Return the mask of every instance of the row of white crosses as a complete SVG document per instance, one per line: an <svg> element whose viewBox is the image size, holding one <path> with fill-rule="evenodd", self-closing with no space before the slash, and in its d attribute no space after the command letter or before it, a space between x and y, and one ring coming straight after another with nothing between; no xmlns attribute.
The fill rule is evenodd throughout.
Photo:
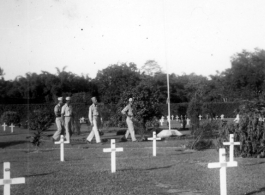
<svg viewBox="0 0 265 195"><path fill-rule="evenodd" d="M226 168L229 167L237 167L238 163L235 161L234 160L234 145L240 145L240 142L234 142L234 135L232 134L230 134L230 138L229 142L225 142L222 144L227 145L231 146L230 147L229 160L229 162L226 162L226 153L224 148L220 148L219 151L219 162L215 163L210 163L208 164L208 168L220 168L220 195L227 195L226 174Z"/></svg>
<svg viewBox="0 0 265 195"><path fill-rule="evenodd" d="M11 131L13 134L13 128L15 127L12 122L10 127L9 125L10 129L11 127ZM5 131L7 126L5 123L1 126L3 126L3 130Z"/></svg>
<svg viewBox="0 0 265 195"><path fill-rule="evenodd" d="M163 115L159 121L162 126L163 122L164 124L165 118ZM182 115L181 115L180 119L178 115L176 115L176 121L182 121L183 119ZM174 116L172 114L171 119L172 122L174 120ZM190 119L185 116L187 115L184 116L187 121L190 121ZM167 120L169 121L169 116L167 116Z"/></svg>
<svg viewBox="0 0 265 195"><path fill-rule="evenodd" d="M224 114L220 115L221 120L225 119L224 118ZM199 115L199 120L202 120L202 115ZM217 116L213 119L217 120L218 118L218 116Z"/></svg>

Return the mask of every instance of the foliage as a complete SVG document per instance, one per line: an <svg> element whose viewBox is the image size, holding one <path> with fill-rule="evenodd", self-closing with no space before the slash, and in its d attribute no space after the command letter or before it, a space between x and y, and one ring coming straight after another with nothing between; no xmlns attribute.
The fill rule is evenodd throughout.
<svg viewBox="0 0 265 195"><path fill-rule="evenodd" d="M129 63L129 65L128 65L124 63L120 65L115 64L108 67L98 72L98 73L95 79L95 83L97 84L101 99L102 100L99 100L105 104L113 105L111 104L117 104L120 99L121 94L125 91L138 85L140 81L140 73L137 69L136 65L133 63Z"/></svg>
<svg viewBox="0 0 265 195"><path fill-rule="evenodd" d="M234 140L241 143L240 147L235 147L235 156L250 157L265 157L265 125L264 121L260 120L260 119L265 117L265 101L252 101L250 102L245 102L241 105L239 110L240 112L240 119L239 124L231 123L224 123L220 129L218 141L219 147L223 147L223 142L229 140L229 134L234 134Z"/></svg>
<svg viewBox="0 0 265 195"><path fill-rule="evenodd" d="M7 125L11 125L11 123L15 125L18 124L19 124L20 120L20 118L17 112L11 111L8 111L4 112L1 116L1 123L6 123Z"/></svg>
<svg viewBox="0 0 265 195"><path fill-rule="evenodd" d="M218 136L218 130L220 127L222 123L222 121L220 120L214 120L208 121L210 120L206 120L204 121L200 121L200 123L198 127L193 131L193 140L189 142L188 147L188 148L197 150L201 150L211 148L215 145L214 144L212 140Z"/></svg>
<svg viewBox="0 0 265 195"><path fill-rule="evenodd" d="M195 95L190 102L188 107L187 114L188 116L191 120L191 127L193 131L199 128L199 116L202 112L202 102L200 98Z"/></svg>
<svg viewBox="0 0 265 195"><path fill-rule="evenodd" d="M147 75L154 76L156 74L162 73L162 69L159 65L155 60L150 60L146 61L144 65L141 68L142 72L145 72L143 73Z"/></svg>
<svg viewBox="0 0 265 195"><path fill-rule="evenodd" d="M35 130L34 134L30 137L31 139L31 143L35 146L39 146L41 142L41 140L43 136L43 132L49 128L52 124L54 121L54 115L52 111L45 108L43 109L39 109L29 113L27 124L28 124L28 128L32 130Z"/></svg>
<svg viewBox="0 0 265 195"><path fill-rule="evenodd" d="M202 115L204 116L208 115L210 119L211 118L215 118L217 116L220 118L221 115L224 114L225 118L233 118L236 116L236 112L235 112L239 107L241 103L239 102L203 102L202 109Z"/></svg>
<svg viewBox="0 0 265 195"><path fill-rule="evenodd" d="M133 103L134 115L134 123L137 127L139 130L142 137L146 131L148 121L152 121L154 116L161 116L159 108L159 104L158 100L159 92L156 86L152 85L152 84L149 79L142 81L138 86L130 90L125 91L122 95L119 102L118 102L116 115L115 118L117 123L122 123L119 121L126 117L122 117L121 111L128 103L128 99L133 97L134 101Z"/></svg>

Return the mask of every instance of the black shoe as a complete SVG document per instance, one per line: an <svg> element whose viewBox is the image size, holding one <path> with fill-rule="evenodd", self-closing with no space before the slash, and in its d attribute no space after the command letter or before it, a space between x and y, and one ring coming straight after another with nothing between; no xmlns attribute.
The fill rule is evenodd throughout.
<svg viewBox="0 0 265 195"><path fill-rule="evenodd" d="M92 144L91 141L86 140L87 145L88 144Z"/></svg>
<svg viewBox="0 0 265 195"><path fill-rule="evenodd" d="M122 137L121 140L121 142L127 142L127 139L124 137Z"/></svg>

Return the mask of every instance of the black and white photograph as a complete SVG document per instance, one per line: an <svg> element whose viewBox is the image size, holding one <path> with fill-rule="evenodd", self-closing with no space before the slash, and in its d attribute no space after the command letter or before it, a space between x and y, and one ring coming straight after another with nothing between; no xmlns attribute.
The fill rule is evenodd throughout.
<svg viewBox="0 0 265 195"><path fill-rule="evenodd" d="M0 194L7 195L259 195L265 195L265 17L265 0L63 0L0 0Z"/></svg>

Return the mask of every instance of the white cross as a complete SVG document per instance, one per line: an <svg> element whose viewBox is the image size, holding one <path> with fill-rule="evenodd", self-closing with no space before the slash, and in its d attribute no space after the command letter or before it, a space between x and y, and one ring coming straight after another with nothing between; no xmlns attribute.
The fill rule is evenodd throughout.
<svg viewBox="0 0 265 195"><path fill-rule="evenodd" d="M221 115L221 120L225 119L224 118L224 114Z"/></svg>
<svg viewBox="0 0 265 195"><path fill-rule="evenodd" d="M60 144L60 161L64 161L64 144L68 144L71 142L67 141L64 141L64 137L65 136L61 135L60 141L54 143L56 144Z"/></svg>
<svg viewBox="0 0 265 195"><path fill-rule="evenodd" d="M234 145L240 145L240 142L234 142L234 134L230 134L230 138L229 142L225 142L222 144L227 145L229 145L230 150L229 153L229 161L232 162L234 161Z"/></svg>
<svg viewBox="0 0 265 195"><path fill-rule="evenodd" d="M174 118L173 114L171 117L171 120L175 119Z"/></svg>
<svg viewBox="0 0 265 195"><path fill-rule="evenodd" d="M177 122L179 118L177 114L176 118Z"/></svg>
<svg viewBox="0 0 265 195"><path fill-rule="evenodd" d="M215 163L210 163L208 164L208 168L220 168L220 195L227 195L226 175L226 168L229 167L236 167L238 165L237 162L226 162L225 151L225 149L224 148L220 148L219 151L219 162Z"/></svg>
<svg viewBox="0 0 265 195"><path fill-rule="evenodd" d="M203 119L202 118L201 114L200 116L199 114L199 120Z"/></svg>
<svg viewBox="0 0 265 195"><path fill-rule="evenodd" d="M157 138L156 136L156 132L153 132L153 137L152 138L148 138L148 140L153 140L153 156L156 156L156 140L161 140L161 138Z"/></svg>
<svg viewBox="0 0 265 195"><path fill-rule="evenodd" d="M10 195L10 192L11 184L20 184L25 183L25 179L24 177L16 178L12 178L11 180L10 173L10 162L4 162L4 166L3 170L4 174L4 178L2 179L0 179L0 185L4 185L4 195Z"/></svg>
<svg viewBox="0 0 265 195"><path fill-rule="evenodd" d="M6 126L5 122L2 126L3 126L5 132L6 128L7 124Z"/></svg>
<svg viewBox="0 0 265 195"><path fill-rule="evenodd" d="M191 125L190 124L190 120L191 119L187 118L187 126Z"/></svg>
<svg viewBox="0 0 265 195"><path fill-rule="evenodd" d="M123 148L116 148L115 145L115 139L111 139L111 148L105 148L104 147L103 152L111 152L111 171L112 173L116 172L116 152L122 152L123 150Z"/></svg>
<svg viewBox="0 0 265 195"><path fill-rule="evenodd" d="M11 129L12 134L13 132L13 128L15 127L12 122L10 127Z"/></svg>
<svg viewBox="0 0 265 195"><path fill-rule="evenodd" d="M163 122L161 118L159 121L161 126L162 126Z"/></svg>

